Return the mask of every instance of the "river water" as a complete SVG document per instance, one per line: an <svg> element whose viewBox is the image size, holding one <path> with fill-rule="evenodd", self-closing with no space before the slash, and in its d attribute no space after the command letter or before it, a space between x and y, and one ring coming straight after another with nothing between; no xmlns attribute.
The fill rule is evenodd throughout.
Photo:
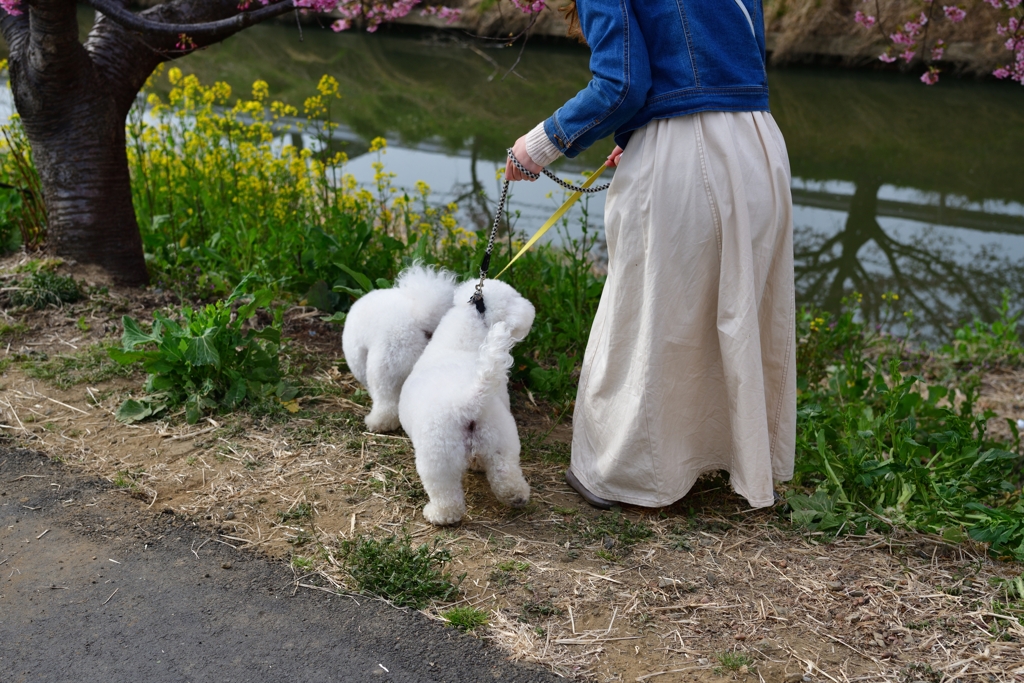
<svg viewBox="0 0 1024 683"><path fill-rule="evenodd" d="M1017 310L1024 304L1024 106L1024 87L1004 83L943 80L935 87L924 86L913 75L804 68L770 70L771 108L787 140L792 165L798 303L813 303L834 310L851 290L863 293L868 316L882 323L903 320L902 311L913 310L920 335L941 340L953 326L977 316L990 321L1005 289ZM426 180L440 199L459 199L465 221L479 227L490 224L505 148L584 86L589 78L587 49L576 45L531 42L513 71L519 51L453 36L403 30L337 34L317 27L257 26L222 44L180 60L177 65L207 82L225 80L243 94L257 78L269 81L271 96L300 106L324 73L339 79L343 98L334 104L332 116L341 123L337 142L352 159L346 169L362 182L372 182L374 154L366 154L369 139L383 135L390 143L383 160L400 188ZM533 184L517 183L511 201L517 231L532 233L563 199L562 191L544 178ZM579 179L581 171L596 168L614 144L608 140L573 160L561 160L553 168L565 177ZM597 196L587 206L588 226L600 234L603 196ZM570 215L568 235L580 235L581 211ZM894 311L880 304L886 291L900 296Z"/></svg>

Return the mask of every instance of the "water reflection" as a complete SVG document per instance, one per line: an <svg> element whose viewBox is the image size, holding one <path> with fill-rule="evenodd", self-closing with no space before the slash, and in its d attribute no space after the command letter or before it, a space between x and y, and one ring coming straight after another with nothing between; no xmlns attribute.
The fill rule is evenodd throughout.
<svg viewBox="0 0 1024 683"><path fill-rule="evenodd" d="M787 140L794 178L796 272L799 301L835 309L849 291L863 292L869 317L881 319L880 294L896 292L904 309L913 309L925 335L942 337L950 326L971 318L992 319L1004 288L1009 289L1015 309L1024 305L1024 160L1012 151L1024 148L1024 89L1014 85L949 80L929 89L912 77L832 70L790 69L770 72L772 110ZM581 47L530 42L518 71L524 78L491 79L495 62L508 67L518 50L490 50L484 59L462 39L424 34L341 34L308 30L301 42L293 26L257 26L215 47L179 60L178 65L207 82L226 79L237 92L246 92L256 77L269 81L273 95L300 107L324 72L339 79L343 96L334 110L342 125L334 142L352 158L346 170L365 183L372 183L374 155L366 154L369 139L382 134L391 142L384 160L400 188L412 189L417 179L430 183L440 201L459 201L465 222L479 228L490 225L505 148L587 82L587 51ZM561 203L562 192L545 179L515 185L511 205L516 229L531 232ZM556 169L567 178L598 166L613 143L605 141L575 160L562 160ZM604 197L598 194L589 204L590 225L600 227ZM291 134L292 145L311 145L312 140ZM581 211L569 221L577 232Z"/></svg>
<svg viewBox="0 0 1024 683"><path fill-rule="evenodd" d="M948 329L970 315L989 317L1004 288L1018 296L1022 290L1020 265L1024 259L1024 207L1015 215L950 207L944 195L936 202L913 201L920 193L882 185L877 179L855 183L847 194L794 179L796 276L799 299L835 311L851 290L863 293L867 317L880 321L884 316L881 295L889 291L900 295L896 311L912 310L924 337L942 338ZM899 197L882 199L887 194Z"/></svg>

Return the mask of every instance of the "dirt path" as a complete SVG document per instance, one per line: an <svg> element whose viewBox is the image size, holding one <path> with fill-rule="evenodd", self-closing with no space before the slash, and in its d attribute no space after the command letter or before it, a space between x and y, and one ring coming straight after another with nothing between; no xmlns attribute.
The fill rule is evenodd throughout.
<svg viewBox="0 0 1024 683"><path fill-rule="evenodd" d="M394 609L375 601L293 588L293 575L285 565L211 541L211 534L175 515L140 511L140 503L94 479L76 475L32 452L0 443L0 668L4 681L193 681L487 681L556 681L551 673L506 662L500 652L413 613Z"/></svg>

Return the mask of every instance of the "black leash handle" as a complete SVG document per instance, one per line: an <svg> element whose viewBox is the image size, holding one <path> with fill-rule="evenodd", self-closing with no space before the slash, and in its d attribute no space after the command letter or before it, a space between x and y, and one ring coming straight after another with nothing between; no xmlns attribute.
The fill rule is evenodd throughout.
<svg viewBox="0 0 1024 683"><path fill-rule="evenodd" d="M503 215L510 181L505 177L503 184L494 220L480 269L480 279L469 302L475 305L479 313L483 314L486 310L482 292L483 286L488 272L495 239L502 215ZM541 172L566 190L588 194L593 194L607 190L610 185L610 182L597 187L585 188L576 186L559 178L546 168L542 168ZM516 168L525 176L533 180L539 179L540 175L526 169L516 157L512 148L507 148L507 157Z"/></svg>

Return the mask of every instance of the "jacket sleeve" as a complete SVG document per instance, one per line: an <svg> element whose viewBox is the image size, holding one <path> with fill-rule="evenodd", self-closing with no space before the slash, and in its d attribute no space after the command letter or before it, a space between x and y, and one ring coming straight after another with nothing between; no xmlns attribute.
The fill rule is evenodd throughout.
<svg viewBox="0 0 1024 683"><path fill-rule="evenodd" d="M568 157L574 157L593 144L614 132L642 108L651 85L650 67L645 43L634 14L631 0L578 0L577 4L583 33L592 51L590 63L592 78L588 85L544 122L544 131L557 148Z"/></svg>

